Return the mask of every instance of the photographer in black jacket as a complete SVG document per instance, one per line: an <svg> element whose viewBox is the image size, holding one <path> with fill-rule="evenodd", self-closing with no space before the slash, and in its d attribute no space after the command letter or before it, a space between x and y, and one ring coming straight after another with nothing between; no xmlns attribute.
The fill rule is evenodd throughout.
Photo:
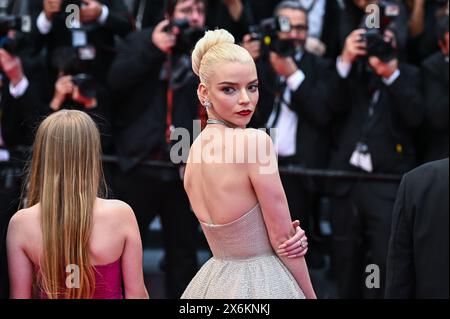
<svg viewBox="0 0 450 319"><path fill-rule="evenodd" d="M148 167L141 163L147 160L170 160L170 148L176 141L170 141L171 132L176 128L187 128L193 134L193 120L198 118L199 102L196 94L198 81L192 71L190 53L198 37L204 35L205 17L205 3L201 0L178 0L173 7L167 9L167 19L162 21L153 29L146 29L129 35L119 50L117 58L112 66L108 81L113 90L123 98L116 104L115 137L116 150L119 157L119 166L115 173L115 191L117 196L131 205L135 211L144 243L149 225L156 215L160 216L162 222L163 242L166 254L166 280L169 298L179 298L197 271L196 245L198 224L190 211L190 207L179 171L171 169Z"/></svg>
<svg viewBox="0 0 450 319"><path fill-rule="evenodd" d="M396 37L392 29L356 29L347 37L344 50L337 61L336 71L331 80L331 92L334 101L332 105L335 142L331 158L331 169L349 170L365 173L378 173L403 174L416 166L416 153L413 134L423 120L423 101L420 91L420 72L412 66L399 63L396 53ZM330 184L334 194L332 220L334 263L338 284L338 293L341 298L382 297L384 289L385 265L389 238L393 206L397 190L399 184L379 181L346 181ZM379 269L379 280L373 286L367 285L365 269L370 264L375 264Z"/></svg>
<svg viewBox="0 0 450 319"><path fill-rule="evenodd" d="M83 0L79 1L57 0L30 1L30 7L33 17L33 28L36 39L36 52L45 47L48 67L52 65L54 51L60 47L79 47L92 48L91 52L95 52L89 71L99 82L104 81L115 54L115 36L126 36L132 29L131 19L123 0ZM52 73L51 83L55 80L58 74ZM72 4L77 4L79 15Z"/></svg>
<svg viewBox="0 0 450 319"><path fill-rule="evenodd" d="M395 32L398 52L398 58L401 60L406 59L406 48L408 37L408 14L405 6L400 0L343 0L338 2L343 4L343 8L340 12L339 25L335 25L339 30L339 35L340 49L344 48L346 40L351 32L358 28L364 28L367 22L374 22L378 20L381 23L389 24L389 28ZM378 14L383 15L378 18L374 15ZM373 10L377 7L377 11Z"/></svg>

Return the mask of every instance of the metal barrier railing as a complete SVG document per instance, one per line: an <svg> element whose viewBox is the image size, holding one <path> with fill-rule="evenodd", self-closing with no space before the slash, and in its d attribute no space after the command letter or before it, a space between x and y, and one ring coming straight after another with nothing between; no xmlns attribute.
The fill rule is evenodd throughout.
<svg viewBox="0 0 450 319"><path fill-rule="evenodd" d="M299 176L305 176L314 178L352 180L364 180L388 182L399 182L402 177L401 175L389 174L373 174L347 171L323 169L311 169L296 165L290 165L286 166L280 166L279 170L281 174L285 174ZM177 169L180 167L168 161L150 160L144 160L140 165L157 168L172 169ZM104 163L115 164L119 161L116 156L108 155L104 155L103 158ZM10 162L0 162L0 168L17 168L18 163ZM5 171L0 172L0 178L5 176ZM17 169L13 169L14 174L21 173Z"/></svg>
<svg viewBox="0 0 450 319"><path fill-rule="evenodd" d="M301 176L306 176L319 178L336 179L369 180L376 181L399 182L403 176L394 174L372 174L347 171L323 169L311 169L303 167L299 165L289 165L287 166L280 166L279 170L281 174L285 174ZM178 169L179 166L167 161L147 160L140 163L143 165L158 168L169 168ZM106 155L103 158L104 162L109 163L117 163L117 157Z"/></svg>

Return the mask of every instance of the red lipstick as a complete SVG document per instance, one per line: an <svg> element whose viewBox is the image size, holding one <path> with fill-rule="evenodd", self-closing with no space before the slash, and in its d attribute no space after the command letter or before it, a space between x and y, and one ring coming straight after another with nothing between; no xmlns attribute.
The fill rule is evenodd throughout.
<svg viewBox="0 0 450 319"><path fill-rule="evenodd" d="M245 111L241 111L237 113L239 115L244 116L248 116L253 112L249 110L243 110Z"/></svg>

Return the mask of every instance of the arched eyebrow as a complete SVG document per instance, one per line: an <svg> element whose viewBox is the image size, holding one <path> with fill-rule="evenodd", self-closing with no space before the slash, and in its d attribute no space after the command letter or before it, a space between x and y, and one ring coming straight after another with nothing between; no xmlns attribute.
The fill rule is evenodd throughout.
<svg viewBox="0 0 450 319"><path fill-rule="evenodd" d="M224 81L226 82L222 82L217 85L231 85L231 86L235 85L239 85L239 83L231 82L230 82ZM252 81L247 84L251 84L258 83L258 79L256 79Z"/></svg>

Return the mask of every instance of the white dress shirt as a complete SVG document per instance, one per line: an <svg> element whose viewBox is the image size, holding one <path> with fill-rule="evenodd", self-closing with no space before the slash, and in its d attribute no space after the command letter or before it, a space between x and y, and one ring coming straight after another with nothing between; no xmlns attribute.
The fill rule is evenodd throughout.
<svg viewBox="0 0 450 319"><path fill-rule="evenodd" d="M280 112L277 120L276 118L277 114L277 108L274 108L267 123L267 127L275 128L276 132L274 142L276 149L278 155L283 157L294 156L297 152L297 141L298 119L298 115L288 105L291 101L292 98L291 93L297 91L305 79L305 75L302 70L297 70L296 72L287 78L281 78L281 82L286 82L286 88L283 93L283 97L280 103ZM297 62L301 60L302 54L298 54L296 57Z"/></svg>
<svg viewBox="0 0 450 319"><path fill-rule="evenodd" d="M309 9L308 16L308 24L309 28L308 32L308 36L320 39L322 35L324 18L326 11L326 0L299 0L303 7Z"/></svg>

